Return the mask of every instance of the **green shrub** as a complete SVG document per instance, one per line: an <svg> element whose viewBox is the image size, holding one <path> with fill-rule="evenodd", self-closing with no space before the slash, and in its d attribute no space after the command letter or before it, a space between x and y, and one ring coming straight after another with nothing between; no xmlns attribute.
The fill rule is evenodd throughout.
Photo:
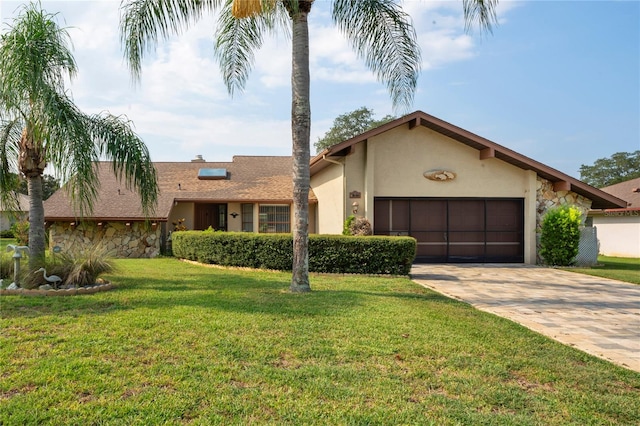
<svg viewBox="0 0 640 426"><path fill-rule="evenodd" d="M12 231L17 244L22 246L24 245L28 245L29 239L29 221L20 221L12 224L11 231Z"/></svg>
<svg viewBox="0 0 640 426"><path fill-rule="evenodd" d="M351 232L351 225L355 219L355 215L351 215L347 217L347 218L344 222L342 235L348 236L352 235Z"/></svg>
<svg viewBox="0 0 640 426"><path fill-rule="evenodd" d="M220 232L185 231L172 233L174 256L203 263L290 271L292 266L293 243L291 234L265 234ZM416 240L410 237L374 237L364 238L335 235L309 235L309 271L324 273L396 274L405 275L409 273L416 251Z"/></svg>
<svg viewBox="0 0 640 426"><path fill-rule="evenodd" d="M12 229L8 229L6 230L0 231L0 238L14 238L14 233Z"/></svg>
<svg viewBox="0 0 640 426"><path fill-rule="evenodd" d="M580 239L581 213L577 208L565 205L548 210L543 219L541 227L540 248L540 254L546 264L557 266L568 266L572 264L578 253L578 248Z"/></svg>

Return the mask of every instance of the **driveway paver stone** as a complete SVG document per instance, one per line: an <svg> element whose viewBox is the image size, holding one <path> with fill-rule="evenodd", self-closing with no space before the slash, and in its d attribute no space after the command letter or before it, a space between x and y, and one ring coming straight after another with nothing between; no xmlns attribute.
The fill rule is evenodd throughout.
<svg viewBox="0 0 640 426"><path fill-rule="evenodd" d="M511 320L558 341L640 373L640 286L628 283L550 268L520 264L417 264L412 267L411 276L413 281L447 296L466 302L477 308Z"/></svg>

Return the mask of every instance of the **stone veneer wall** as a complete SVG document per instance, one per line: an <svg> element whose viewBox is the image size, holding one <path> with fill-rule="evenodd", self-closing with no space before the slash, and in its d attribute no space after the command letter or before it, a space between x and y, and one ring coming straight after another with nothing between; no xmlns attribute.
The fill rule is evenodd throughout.
<svg viewBox="0 0 640 426"><path fill-rule="evenodd" d="M56 222L49 227L49 244L51 248L58 246L65 252L72 248L87 247L102 243L108 250L112 252L114 257L129 258L149 258L157 256L160 252L161 233L160 226L154 227L148 225L143 222L129 222L131 226L127 226L125 222L105 222L100 226L94 222L85 222L73 227L67 222Z"/></svg>
<svg viewBox="0 0 640 426"><path fill-rule="evenodd" d="M539 255L540 249L539 239L542 221L544 216L549 209L555 207L562 205L570 205L579 209L582 215L583 224L592 205L592 200L571 191L554 191L553 187L553 183L538 176L537 179L536 204L536 239L537 263L543 262Z"/></svg>

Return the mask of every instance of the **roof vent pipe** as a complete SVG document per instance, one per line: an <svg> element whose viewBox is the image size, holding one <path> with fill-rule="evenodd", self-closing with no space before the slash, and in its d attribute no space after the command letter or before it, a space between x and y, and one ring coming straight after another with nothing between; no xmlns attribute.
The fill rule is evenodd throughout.
<svg viewBox="0 0 640 426"><path fill-rule="evenodd" d="M204 160L202 155L198 154L195 159L192 159L191 162L206 162L206 160Z"/></svg>

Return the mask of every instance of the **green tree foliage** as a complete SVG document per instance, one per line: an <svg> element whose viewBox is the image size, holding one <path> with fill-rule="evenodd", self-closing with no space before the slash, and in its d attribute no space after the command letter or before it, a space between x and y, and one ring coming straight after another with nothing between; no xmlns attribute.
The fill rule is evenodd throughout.
<svg viewBox="0 0 640 426"><path fill-rule="evenodd" d="M43 200L47 200L54 193L60 188L60 180L51 175L46 174L42 176L42 195ZM28 187L27 180L18 178L20 177L15 173L15 179L17 188L17 192L28 195Z"/></svg>
<svg viewBox="0 0 640 426"><path fill-rule="evenodd" d="M619 152L614 154L608 158L601 158L595 161L593 165L581 165L580 170L580 174L581 180L588 184L597 188L600 188L612 185L632 179L640 177L640 150L633 152Z"/></svg>
<svg viewBox="0 0 640 426"><path fill-rule="evenodd" d="M572 264L578 253L578 249L580 238L580 227L582 222L580 210L575 207L564 205L549 210L544 217L542 224L540 244L541 244L540 254L547 264L557 266L568 266Z"/></svg>
<svg viewBox="0 0 640 426"><path fill-rule="evenodd" d="M387 115L378 120L374 119L374 111L364 106L351 112L340 115L335 119L331 128L327 131L323 137L318 139L314 146L317 153L336 144L352 138L366 131L377 127L395 119L396 117L391 115Z"/></svg>
<svg viewBox="0 0 640 426"><path fill-rule="evenodd" d="M134 133L128 120L105 113L94 115L86 115L77 108L65 87L65 82L75 77L77 68L71 49L71 41L66 30L58 25L55 15L45 12L39 3L24 4L19 14L0 38L0 190L2 201L15 204L15 197L11 197L16 182L13 176L16 171L26 180L30 202L29 221L29 270L34 271L45 264L45 247L43 174L47 166L51 167L55 175L60 177L73 200L80 217L91 212L100 183L94 165L97 160L111 160L114 173L121 178L127 187L137 189L144 213L150 214L156 203L158 192L156 172L146 147L140 138Z"/></svg>

